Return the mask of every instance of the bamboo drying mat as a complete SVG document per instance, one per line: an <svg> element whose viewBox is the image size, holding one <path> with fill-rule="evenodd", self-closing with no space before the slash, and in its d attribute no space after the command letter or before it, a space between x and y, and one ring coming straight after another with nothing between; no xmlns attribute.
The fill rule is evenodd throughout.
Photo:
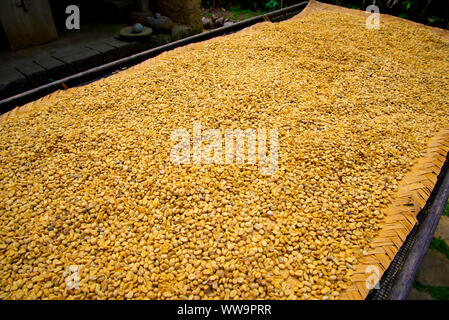
<svg viewBox="0 0 449 320"><path fill-rule="evenodd" d="M408 174L399 183L397 192L390 197L391 204L381 212L386 216L376 237L372 239L373 249L365 253L363 257L359 258L354 273L351 278L352 282L349 287L345 290L340 298L346 300L356 300L365 299L373 285L373 270L379 270L375 277L379 280L390 265L398 251L417 222L417 215L425 205L436 183L449 151L449 127L437 133L428 143L426 154L417 161ZM298 16L305 15L317 10L326 10L367 17L369 14L359 10L349 9L333 5L325 4L312 0L309 4ZM430 29L449 40L449 31L422 25L405 19L400 20L405 23ZM380 14L381 21L388 20L401 19L388 15Z"/></svg>
<svg viewBox="0 0 449 320"><path fill-rule="evenodd" d="M351 278L352 282L339 298L344 299L365 299L370 290L366 283L373 284L369 279L373 277L373 266L381 272L376 275L380 278L391 263L410 232L417 222L416 216L425 205L437 181L438 176L449 152L449 127L439 132L429 140L426 154L416 161L410 172L399 183L397 192L390 197L391 204L381 212L386 216L377 236L372 239L373 249L367 252L361 257L357 257L358 263L355 267L355 271ZM16 108L0 116L0 123L19 115L33 111L42 110L58 101L59 99L70 96L77 91L77 87L57 91L33 102ZM202 47L207 43L218 41L227 35L200 42L191 44L163 53L156 57L147 60L137 65L113 75L110 77L118 77L145 68L157 61L173 55L183 54ZM291 19L299 19L317 10L334 11L357 16L367 17L369 14L359 10L349 9L333 5L325 4L312 0L303 11ZM405 23L417 25L421 27L430 29L449 40L449 31L418 24L409 20L401 19ZM270 22L263 22L244 29L238 33L250 33L264 24ZM400 19L389 15L380 14L381 20L387 20ZM102 82L104 78L96 81Z"/></svg>

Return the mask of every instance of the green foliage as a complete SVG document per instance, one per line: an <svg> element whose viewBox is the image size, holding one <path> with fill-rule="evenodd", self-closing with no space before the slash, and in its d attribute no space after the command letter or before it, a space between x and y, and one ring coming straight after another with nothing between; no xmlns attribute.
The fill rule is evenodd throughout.
<svg viewBox="0 0 449 320"><path fill-rule="evenodd" d="M261 11L253 11L249 9L244 9L239 5L235 6L228 9L232 12L232 16L229 18L232 20L241 20L242 18L245 19L258 15L265 13Z"/></svg>
<svg viewBox="0 0 449 320"><path fill-rule="evenodd" d="M236 13L243 14L248 14L255 13L251 10L247 9L243 9L239 6L235 6L237 7L233 7L228 10L232 11Z"/></svg>
<svg viewBox="0 0 449 320"><path fill-rule="evenodd" d="M207 9L211 7L212 4L211 1L207 0L202 0L201 3L201 7L203 8L207 8Z"/></svg>
<svg viewBox="0 0 449 320"><path fill-rule="evenodd" d="M438 251L446 255L446 256L449 260L449 247L444 240L439 237L440 238L433 238L430 245L430 249L433 249Z"/></svg>
<svg viewBox="0 0 449 320"><path fill-rule="evenodd" d="M278 0L270 0L266 2L264 8L268 11L273 11L280 8L280 5Z"/></svg>
<svg viewBox="0 0 449 320"><path fill-rule="evenodd" d="M449 201L447 202L442 215L444 216L448 216L449 218Z"/></svg>
<svg viewBox="0 0 449 320"><path fill-rule="evenodd" d="M432 298L439 300L449 300L449 287L441 286L436 287L423 285L417 281L416 281L413 286L415 288L419 291L421 292L425 292L431 295Z"/></svg>
<svg viewBox="0 0 449 320"><path fill-rule="evenodd" d="M442 21L442 19L438 17L434 16L431 16L427 18L429 22L430 26L431 25L437 24Z"/></svg>
<svg viewBox="0 0 449 320"><path fill-rule="evenodd" d="M232 1L233 4L235 4L235 7L233 8L238 8L242 10L247 9L245 10L256 11L261 7L262 4L256 1L250 0L240 0L238 1ZM231 6L231 2L229 1L229 7Z"/></svg>
<svg viewBox="0 0 449 320"><path fill-rule="evenodd" d="M341 4L342 6L353 9L361 9L359 5L351 3L350 3L345 2ZM363 10L365 9L364 7Z"/></svg>
<svg viewBox="0 0 449 320"><path fill-rule="evenodd" d="M412 4L410 0L404 0L406 1L402 1L402 6L407 10L409 10L411 6L411 4Z"/></svg>

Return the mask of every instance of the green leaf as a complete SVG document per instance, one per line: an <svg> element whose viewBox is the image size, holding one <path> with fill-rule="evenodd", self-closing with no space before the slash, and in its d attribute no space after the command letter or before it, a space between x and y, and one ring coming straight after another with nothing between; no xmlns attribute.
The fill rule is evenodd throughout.
<svg viewBox="0 0 449 320"><path fill-rule="evenodd" d="M449 218L449 200L446 204L445 208L444 209L443 214L444 216L448 216Z"/></svg>
<svg viewBox="0 0 449 320"><path fill-rule="evenodd" d="M446 255L446 256L449 260L449 247L444 240L439 237L437 238L433 238L431 242L430 247L432 249L434 249Z"/></svg>
<svg viewBox="0 0 449 320"><path fill-rule="evenodd" d="M435 286L437 287L424 285L415 280L415 282L412 286L418 290L418 291L423 292L429 293L432 297L433 298L439 300L448 300L449 298L449 287L443 286Z"/></svg>

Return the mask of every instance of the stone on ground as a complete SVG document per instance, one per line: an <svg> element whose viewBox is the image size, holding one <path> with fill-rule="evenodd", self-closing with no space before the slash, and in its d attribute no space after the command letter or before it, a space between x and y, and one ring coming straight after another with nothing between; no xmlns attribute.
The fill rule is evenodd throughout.
<svg viewBox="0 0 449 320"><path fill-rule="evenodd" d="M421 265L417 281L424 285L433 286L449 286L449 262L445 255L433 249L429 249L426 254Z"/></svg>
<svg viewBox="0 0 449 320"><path fill-rule="evenodd" d="M440 220L434 235L435 238L440 238L445 241L449 244L449 217L445 216L442 216Z"/></svg>
<svg viewBox="0 0 449 320"><path fill-rule="evenodd" d="M416 288L412 288L408 296L407 300L433 300L433 298L427 293L418 291Z"/></svg>

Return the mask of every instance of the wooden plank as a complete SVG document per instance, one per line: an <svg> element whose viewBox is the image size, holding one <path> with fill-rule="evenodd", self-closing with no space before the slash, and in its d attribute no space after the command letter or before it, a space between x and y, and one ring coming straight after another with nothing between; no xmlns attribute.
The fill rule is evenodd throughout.
<svg viewBox="0 0 449 320"><path fill-rule="evenodd" d="M56 29L48 0L43 0L23 1L26 5L26 10L16 4L21 1L11 0L2 0L0 15L0 20L12 50L16 50L22 48L51 41L57 39L58 35Z"/></svg>

